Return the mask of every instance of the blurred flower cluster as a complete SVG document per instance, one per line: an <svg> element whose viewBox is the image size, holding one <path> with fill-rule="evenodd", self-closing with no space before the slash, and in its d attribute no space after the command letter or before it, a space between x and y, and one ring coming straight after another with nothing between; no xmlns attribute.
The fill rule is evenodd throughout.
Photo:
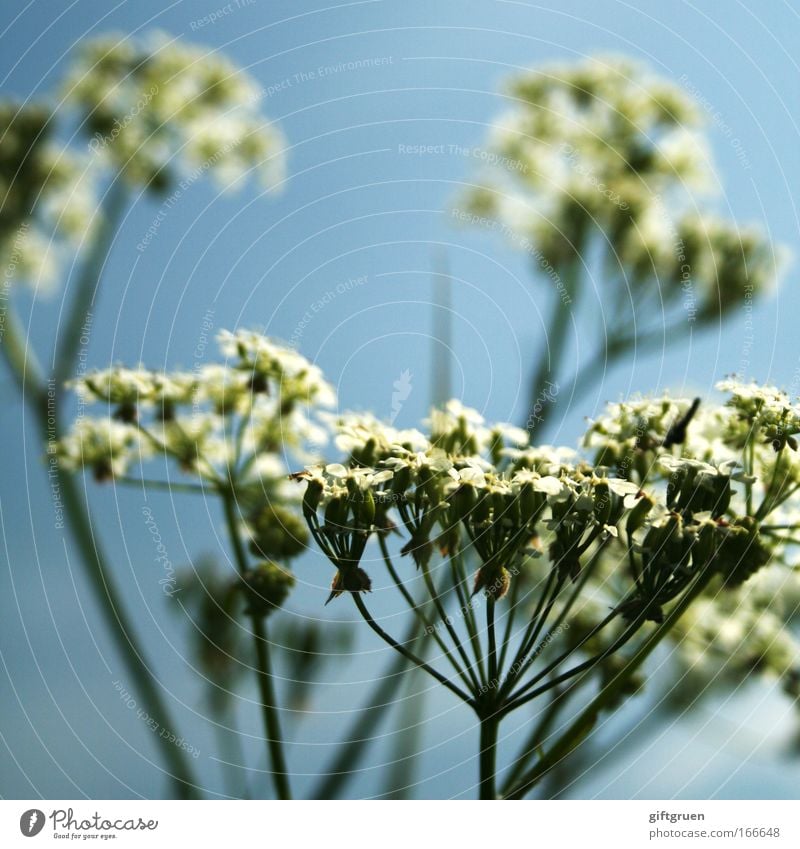
<svg viewBox="0 0 800 849"><path fill-rule="evenodd" d="M24 281L41 294L54 286L63 261L62 253L91 243L93 233L105 218L99 202L111 194L103 181L121 175L127 184L164 191L210 173L221 187L237 186L254 174L269 188L281 181L284 167L283 141L279 130L259 114L260 90L253 79L220 54L156 34L139 39L106 36L83 43L69 71L64 89L64 103L55 110L46 103L3 101L0 105L0 258L4 266L4 285ZM80 124L71 145L62 141L64 127L75 114ZM75 144L81 137L89 143Z"/></svg>
<svg viewBox="0 0 800 849"><path fill-rule="evenodd" d="M88 158L63 149L53 138L55 128L49 111L40 106L0 102L0 257L4 270L3 286L26 282L42 291L52 286L57 274L62 248L75 247L85 238L95 205L93 176L87 172Z"/></svg>
<svg viewBox="0 0 800 849"><path fill-rule="evenodd" d="M589 245L596 244L604 257L604 274L619 279L619 303L647 304L660 312L682 302L692 321L712 321L746 297L754 297L775 278L776 260L772 247L756 228L741 228L701 209L715 184L709 150L703 134L701 112L682 88L653 76L647 69L626 58L593 58L582 63L544 67L512 78L507 93L516 105L497 122L488 140L490 168L464 200L471 213L497 221L516 243L524 243L535 256L561 273L570 262L587 263Z"/></svg>
<svg viewBox="0 0 800 849"><path fill-rule="evenodd" d="M210 170L224 187L249 174L260 174L265 185L272 186L283 176L282 139L276 128L258 113L260 90L254 80L224 57L211 50L191 45L157 33L138 42L126 37L105 36L82 45L79 56L65 83L64 91L67 102L79 110L83 130L91 136L90 149L105 159L130 182L165 189L188 169Z"/></svg>

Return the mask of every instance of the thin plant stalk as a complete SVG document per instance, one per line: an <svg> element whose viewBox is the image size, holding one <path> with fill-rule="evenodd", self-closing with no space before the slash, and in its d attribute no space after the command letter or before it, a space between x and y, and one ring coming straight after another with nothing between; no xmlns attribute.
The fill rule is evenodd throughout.
<svg viewBox="0 0 800 849"><path fill-rule="evenodd" d="M572 722L556 743L521 780L518 785L508 791L506 798L524 798L549 771L583 741L591 731L601 710L610 704L636 671L664 638L693 601L703 592L714 573L711 562L696 577L681 599L666 616L663 623L645 639L624 667Z"/></svg>
<svg viewBox="0 0 800 849"><path fill-rule="evenodd" d="M52 464L64 508L64 517L76 546L103 619L114 643L136 687L138 697L150 715L161 727L176 730L177 726L173 721L160 692L124 604L101 544L95 533L88 508L71 476L63 473L59 464ZM47 385L34 356L24 345L14 313L10 311L6 315L6 327L2 347L11 371L20 387L22 398L31 408L44 441L49 442L57 439L61 433L57 414L57 395L48 395ZM158 744L179 798L198 798L199 788L184 752L170 743L165 736L157 735Z"/></svg>
<svg viewBox="0 0 800 849"><path fill-rule="evenodd" d="M279 799L287 800L292 798L288 772L285 760L277 699L275 692L269 642L265 618L257 613L252 613L251 618L257 665L257 674L267 746L271 764L274 788ZM247 571L247 559L238 528L234 494L232 489L223 493L223 501L225 516L239 573L243 577Z"/></svg>

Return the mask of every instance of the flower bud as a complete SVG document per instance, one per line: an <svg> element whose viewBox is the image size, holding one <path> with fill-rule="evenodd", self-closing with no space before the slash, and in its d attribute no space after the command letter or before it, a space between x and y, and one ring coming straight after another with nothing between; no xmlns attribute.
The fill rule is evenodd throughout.
<svg viewBox="0 0 800 849"><path fill-rule="evenodd" d="M646 495L642 495L630 512L626 524L626 532L629 538L640 528L642 527L648 514L652 508L654 503L652 499Z"/></svg>
<svg viewBox="0 0 800 849"><path fill-rule="evenodd" d="M349 505L346 498L342 497L332 498L328 503L325 510L325 523L337 531L342 530L345 528L349 511Z"/></svg>
<svg viewBox="0 0 800 849"><path fill-rule="evenodd" d="M454 514L458 519L463 521L467 519L475 505L477 499L474 487L467 484L462 484L450 497L450 502L452 505Z"/></svg>
<svg viewBox="0 0 800 849"><path fill-rule="evenodd" d="M757 524L752 517L745 516L733 522L726 530L717 555L720 571L727 587L737 587L746 581L761 568L769 563L772 555L760 538Z"/></svg>
<svg viewBox="0 0 800 849"><path fill-rule="evenodd" d="M268 559L284 560L299 555L305 548L308 541L308 532L304 522L291 509L278 505L267 504L252 513L248 520L251 536L251 550L254 555Z"/></svg>
<svg viewBox="0 0 800 849"><path fill-rule="evenodd" d="M359 567L350 566L344 569L338 570L334 576L331 585L331 591L329 596L325 603L327 605L330 601L339 596L344 592L358 593L371 591L371 580L365 571Z"/></svg>
<svg viewBox="0 0 800 849"><path fill-rule="evenodd" d="M608 525L611 514L612 506L611 493L608 484L601 481L596 484L594 488L594 515L597 522L602 526Z"/></svg>
<svg viewBox="0 0 800 849"><path fill-rule="evenodd" d="M314 479L309 479L303 499L303 511L306 518L308 520L315 515L323 493L324 488L321 481Z"/></svg>
<svg viewBox="0 0 800 849"><path fill-rule="evenodd" d="M504 566L490 561L481 567L476 574L472 596L483 590L487 598L492 598L497 602L506 595L510 586L511 574Z"/></svg>
<svg viewBox="0 0 800 849"><path fill-rule="evenodd" d="M295 583L295 578L293 574L272 561L264 561L248 572L244 578L246 590L247 604L246 612L252 615L266 617L282 606Z"/></svg>
<svg viewBox="0 0 800 849"><path fill-rule="evenodd" d="M376 506L373 494L369 488L359 493L359 499L356 503L354 510L357 520L366 527L370 527L374 523L376 512Z"/></svg>
<svg viewBox="0 0 800 849"><path fill-rule="evenodd" d="M397 494L404 494L408 488L411 482L411 469L407 466L403 466L395 471L391 483L391 491Z"/></svg>

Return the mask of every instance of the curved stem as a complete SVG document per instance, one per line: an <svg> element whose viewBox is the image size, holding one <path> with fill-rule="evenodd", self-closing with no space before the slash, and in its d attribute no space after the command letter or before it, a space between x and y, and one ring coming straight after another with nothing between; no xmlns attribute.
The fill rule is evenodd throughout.
<svg viewBox="0 0 800 849"><path fill-rule="evenodd" d="M534 679L514 694L512 699L506 705L503 712L510 712L525 704L545 692L579 674L588 670L620 649L634 636L643 622L644 617L634 620L626 631L606 649L569 670L557 676L543 685L529 692L528 690L543 677L551 672L584 643L612 621L616 613L609 616L587 635L576 648L564 653L554 661ZM527 691L525 695L521 695L523 690Z"/></svg>
<svg viewBox="0 0 800 849"><path fill-rule="evenodd" d="M564 273L564 282L570 299L565 301L560 295L556 295L546 332L545 348L531 379L528 409L527 429L531 431L542 427L547 420L546 416L558 393L558 375L567 340L567 330L572 312L572 298L576 295L578 267L578 259L567 264ZM555 386L556 393L549 391L548 386Z"/></svg>
<svg viewBox="0 0 800 849"><path fill-rule="evenodd" d="M83 267L77 280L71 308L66 319L55 354L55 379L59 385L72 374L75 360L81 343L82 330L93 305L108 256L124 212L129 190L118 175L111 184L103 199L100 217L92 244L85 258Z"/></svg>
<svg viewBox="0 0 800 849"><path fill-rule="evenodd" d="M537 639L541 633L566 580L565 575L557 574L558 570L554 568L538 604L532 620L525 633L520 647L510 668L508 674L499 691L499 698L504 701L513 688L515 682L527 668L526 661L527 656L536 646ZM551 588L550 579L554 581Z"/></svg>
<svg viewBox="0 0 800 849"><path fill-rule="evenodd" d="M45 381L41 368L34 351L24 342L15 313L9 308L6 313L2 336L0 336L3 351L13 377L17 383L22 397L38 415L40 408L45 409L47 401Z"/></svg>
<svg viewBox="0 0 800 849"><path fill-rule="evenodd" d="M597 695L570 725L555 744L507 795L507 798L523 798L553 766L557 764L582 742L591 731L601 710L613 701L635 672L664 638L690 605L706 587L714 573L711 562L705 566L685 592L683 597L667 615L663 623L649 637L645 639L622 670Z"/></svg>
<svg viewBox="0 0 800 849"><path fill-rule="evenodd" d="M393 655L390 665L377 680L377 684L365 705L356 714L328 769L321 772L321 782L312 794L313 799L328 799L337 798L343 785L355 774L357 766L373 740L373 736L382 719L395 702L397 690L400 685L399 679L409 667L410 661L402 654ZM422 630L418 621L412 621L402 642L410 645L419 639ZM423 659L431 644L424 640L419 647L418 653ZM439 594L445 592L444 580Z"/></svg>
<svg viewBox="0 0 800 849"><path fill-rule="evenodd" d="M517 614L521 581L515 580L512 584L506 616L506 623L501 642L500 654L498 661L498 666L501 671L504 667L510 645L514 622Z"/></svg>
<svg viewBox="0 0 800 849"><path fill-rule="evenodd" d="M155 480L120 476L114 477L114 483L122 485L147 489L153 489L171 492L181 492L208 495L211 489L200 484L193 484L188 482Z"/></svg>
<svg viewBox="0 0 800 849"><path fill-rule="evenodd" d="M483 653L478 631L472 598L465 597L464 586L467 580L461 552L459 551L450 556L450 563L454 586L459 602L468 634L474 658L474 664L478 675L483 685L487 683L487 678L483 663Z"/></svg>
<svg viewBox="0 0 800 849"><path fill-rule="evenodd" d="M467 664L466 673L452 655L448 647L438 632L436 624L432 623L404 585L391 559L383 533L378 535L379 546L386 566L393 581L411 610L425 628L427 633L432 636L467 688L472 690L473 694L478 692L479 684L471 667Z"/></svg>
<svg viewBox="0 0 800 849"><path fill-rule="evenodd" d="M547 334L547 349L542 355L541 360L531 380L527 422L529 430L542 429L547 419L548 407L553 404L558 391L558 372L567 338L567 329L570 312L560 301L556 303ZM555 394L549 389L553 387L557 390Z"/></svg>
<svg viewBox="0 0 800 849"><path fill-rule="evenodd" d="M413 663L428 673L468 705L474 706L474 700L459 687L399 643L378 625L369 612L359 593L351 591L351 595L356 606L364 619L373 631L382 639L393 648Z"/></svg>
<svg viewBox="0 0 800 849"><path fill-rule="evenodd" d="M474 679L475 673L472 664L447 613L442 600L442 593L437 590L427 564L422 564L421 569L426 588L432 600L438 615L450 636L458 653L462 660L466 669L470 672ZM480 685L476 681L475 685L478 689Z"/></svg>
<svg viewBox="0 0 800 849"><path fill-rule="evenodd" d="M177 727L170 715L135 633L132 622L125 610L117 584L106 564L107 560L94 531L88 511L82 502L74 479L55 467L66 518L71 528L74 540L80 552L101 612L118 651L134 682L141 702L146 705L150 715L161 727L175 731ZM171 769L170 776L175 782L178 797L185 799L199 798L199 786L182 751L159 734L157 737L165 760Z"/></svg>
<svg viewBox="0 0 800 849"><path fill-rule="evenodd" d="M159 726L177 733L177 729L151 671L123 602L123 597L108 566L108 562L99 540L95 535L89 511L72 476L64 472L56 462L49 467L60 492L65 518L98 604L99 610L114 644L136 688L139 699ZM23 401L29 403L45 443L60 437L59 421L56 412L57 398L52 398L52 409L48 409L48 390L33 354L23 343L14 313L10 309L6 315L6 327L2 347L10 368L19 384ZM157 740L179 798L199 798L198 786L184 752L159 734Z"/></svg>
<svg viewBox="0 0 800 849"><path fill-rule="evenodd" d="M544 709L540 718L535 724L510 769L501 792L504 796L508 788L514 786L523 774L532 755L542 750L543 743L556 720L559 710L564 706L563 690L555 688L552 692L549 704Z"/></svg>
<svg viewBox="0 0 800 849"><path fill-rule="evenodd" d="M256 654L258 682L262 705L262 713L266 734L266 740L271 761L273 781L278 798L284 800L291 799L291 793L288 774L285 761L277 700L274 688L272 667L265 618L254 612L251 617ZM238 529L233 489L225 489L221 491L226 519L239 574L244 575L247 570L247 558Z"/></svg>

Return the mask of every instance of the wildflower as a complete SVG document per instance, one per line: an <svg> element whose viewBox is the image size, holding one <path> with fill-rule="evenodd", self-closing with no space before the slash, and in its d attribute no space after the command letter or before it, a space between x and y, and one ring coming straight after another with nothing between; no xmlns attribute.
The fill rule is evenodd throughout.
<svg viewBox="0 0 800 849"><path fill-rule="evenodd" d="M264 617L271 615L284 604L291 590L295 584L295 577L290 571L271 561L265 561L248 571L244 578L244 585L246 589L247 603L246 612L252 615Z"/></svg>
<svg viewBox="0 0 800 849"><path fill-rule="evenodd" d="M72 433L60 440L57 450L58 455L64 468L68 470L78 470L84 467L91 469L97 481L102 482L124 474L133 463L148 454L147 446L141 439L136 429L129 425L106 418L82 418L75 426Z"/></svg>
<svg viewBox="0 0 800 849"><path fill-rule="evenodd" d="M0 104L0 249L7 282L28 284L39 293L50 291L63 252L80 247L92 225L96 196L94 180L86 171L87 161L52 141L53 123L50 110L42 105L23 105L7 101Z"/></svg>
<svg viewBox="0 0 800 849"><path fill-rule="evenodd" d="M140 39L117 36L106 36L83 43L63 89L68 103L78 111L82 129L92 136L90 147L96 156L121 171L128 182L163 191L184 174L209 171L225 186L234 184L251 171L259 172L269 187L281 178L283 145L279 132L257 113L258 87L250 77L220 55L157 33Z"/></svg>

